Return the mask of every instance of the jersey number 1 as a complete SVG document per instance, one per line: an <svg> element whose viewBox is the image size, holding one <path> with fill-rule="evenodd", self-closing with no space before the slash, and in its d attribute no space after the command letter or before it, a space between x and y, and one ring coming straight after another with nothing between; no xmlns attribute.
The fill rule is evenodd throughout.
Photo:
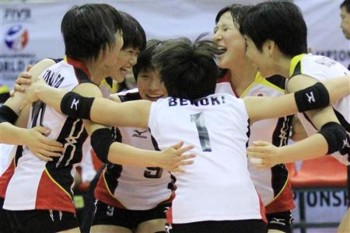
<svg viewBox="0 0 350 233"><path fill-rule="evenodd" d="M202 149L202 151L206 152L210 152L212 151L211 149L209 136L208 131L205 125L204 116L203 112L199 112L201 113L193 114L191 116L191 122L195 122L199 138Z"/></svg>

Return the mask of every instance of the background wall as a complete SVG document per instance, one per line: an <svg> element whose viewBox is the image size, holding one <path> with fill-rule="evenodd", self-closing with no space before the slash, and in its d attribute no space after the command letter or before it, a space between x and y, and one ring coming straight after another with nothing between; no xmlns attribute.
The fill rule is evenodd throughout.
<svg viewBox="0 0 350 233"><path fill-rule="evenodd" d="M21 1L1 0L0 11L0 85L7 85L11 87L14 79L20 71L25 69L26 64L34 63L38 60L47 57L59 58L64 55L63 41L60 32L60 22L65 12L73 5L83 3L100 1L87 1L69 0L53 1L33 0ZM154 38L163 39L182 36L186 36L193 39L200 34L207 32L211 33L214 26L214 19L218 10L234 1L230 0L153 0L106 0L105 2L113 5L118 9L128 12L138 19L145 29L149 39ZM340 27L340 13L339 6L342 0L319 0L311 1L295 0L294 2L299 5L303 12L309 29L309 46L314 53L321 53L329 56L341 62L347 66L350 62L348 42L343 36ZM240 0L235 3L252 4L260 2L262 0L252 0L248 1Z"/></svg>

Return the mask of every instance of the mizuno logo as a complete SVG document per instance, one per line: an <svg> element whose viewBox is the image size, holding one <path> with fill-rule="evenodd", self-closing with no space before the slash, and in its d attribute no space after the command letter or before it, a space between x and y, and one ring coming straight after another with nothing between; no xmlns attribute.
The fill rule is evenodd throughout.
<svg viewBox="0 0 350 233"><path fill-rule="evenodd" d="M142 135L147 132L148 132L148 130L142 131L137 130L133 130L134 133L133 133L132 137L147 138L147 135Z"/></svg>
<svg viewBox="0 0 350 233"><path fill-rule="evenodd" d="M270 222L270 225L271 223L285 226L285 219L273 218L272 219Z"/></svg>

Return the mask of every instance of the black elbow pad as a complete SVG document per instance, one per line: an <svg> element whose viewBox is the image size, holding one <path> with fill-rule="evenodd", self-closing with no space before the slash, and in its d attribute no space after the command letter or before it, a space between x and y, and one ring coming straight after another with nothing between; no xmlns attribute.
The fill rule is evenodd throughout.
<svg viewBox="0 0 350 233"><path fill-rule="evenodd" d="M9 107L5 105L2 105L0 108L0 123L5 122L10 122L8 123L14 124L16 121L18 117L18 115Z"/></svg>
<svg viewBox="0 0 350 233"><path fill-rule="evenodd" d="M73 118L86 119L90 120L90 113L94 98L84 97L76 93L72 92L67 92L62 99L60 104L61 112Z"/></svg>
<svg viewBox="0 0 350 233"><path fill-rule="evenodd" d="M328 91L322 83L319 82L309 87L294 93L296 104L299 112L302 112L316 109L326 107L330 104L330 100Z"/></svg>
<svg viewBox="0 0 350 233"><path fill-rule="evenodd" d="M343 155L349 153L349 137L347 134L345 129L340 124L333 122L329 122L322 126L321 130L319 132L326 140L328 144L328 154L334 153L334 152L338 151Z"/></svg>
<svg viewBox="0 0 350 233"><path fill-rule="evenodd" d="M100 128L102 129L95 130L91 135L91 145L98 158L103 162L106 163L108 162L108 157L109 149L111 145L114 141L113 139L112 132L109 128Z"/></svg>

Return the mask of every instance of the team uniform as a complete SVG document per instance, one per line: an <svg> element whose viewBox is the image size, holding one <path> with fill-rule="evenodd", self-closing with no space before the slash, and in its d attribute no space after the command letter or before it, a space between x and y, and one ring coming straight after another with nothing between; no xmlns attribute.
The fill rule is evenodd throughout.
<svg viewBox="0 0 350 233"><path fill-rule="evenodd" d="M92 225L113 225L122 226L134 230L142 222L154 219L166 219L165 211L169 206L174 196L175 184L174 186L175 179L169 172L157 167L148 167L142 168L133 166L107 163L95 189L95 197L97 200L96 211ZM114 139L117 141L140 148L150 150L159 150L155 144L153 139L148 129L120 127L121 128L112 128ZM122 102L141 99L137 91L131 90L118 95Z"/></svg>
<svg viewBox="0 0 350 233"><path fill-rule="evenodd" d="M288 172L284 164L280 164L268 169L258 169L253 166L249 166L249 170L254 183L257 190L260 195L265 206L270 229L277 229L289 232L291 228L291 211L294 207L292 188L288 178ZM251 126L251 131L249 143L259 140L267 141L276 146L285 146L288 142L292 116L286 116L276 119L267 119L256 122ZM285 84L285 78L278 76L274 76L265 80L258 72L254 81L243 92L240 97L251 96L279 96L285 94L284 86ZM228 74L227 74L218 80L216 88L216 93L226 93L238 97L236 93L233 91Z"/></svg>
<svg viewBox="0 0 350 233"><path fill-rule="evenodd" d="M177 190L170 210L168 219L170 232L196 232L200 228L202 233L213 232L210 226L215 225L217 232L235 232L245 226L246 232L262 232L265 226L262 220L264 214L262 204L249 174L246 150L249 137L249 119L243 101L227 94L214 94L193 102L184 99L168 98L161 99L151 105L148 125L159 148L164 149L176 143L180 140L184 141L185 145L194 145L192 152L197 155L192 166L187 166L184 173L175 173ZM248 230L250 226L254 226L252 230Z"/></svg>
<svg viewBox="0 0 350 233"><path fill-rule="evenodd" d="M72 174L74 168L74 164L80 162L82 155L82 146L87 137L87 133L84 128L82 120L69 117L57 112L52 108L39 101L32 106L27 127L30 128L40 125L52 129L49 137L62 143L65 149L61 156L53 158L53 161L46 162L39 159L26 147L18 146L15 155L14 161L15 169L8 183L4 183L0 190L6 190L4 204L3 208L7 211L12 227L18 230L26 232L55 232L76 227L79 225L75 216L75 207L72 200L73 194L72 190L74 181ZM70 91L80 83L85 82L90 82L87 69L82 63L72 60L68 58L48 68L42 75L45 81L51 86Z"/></svg>
<svg viewBox="0 0 350 233"><path fill-rule="evenodd" d="M322 56L318 55L308 54L301 54L294 57L291 62L290 71L291 78L296 75L300 74L305 75L322 82L323 81L350 74L350 71L345 67L339 63L327 57ZM332 105L334 111L339 121L350 136L350 95L347 95L337 102ZM310 122L305 114L298 113L301 121L308 135L311 135L317 132L317 131ZM331 154L339 160L347 164L347 159L350 161L346 156L343 156L338 153ZM350 193L350 170L348 165L348 193Z"/></svg>

